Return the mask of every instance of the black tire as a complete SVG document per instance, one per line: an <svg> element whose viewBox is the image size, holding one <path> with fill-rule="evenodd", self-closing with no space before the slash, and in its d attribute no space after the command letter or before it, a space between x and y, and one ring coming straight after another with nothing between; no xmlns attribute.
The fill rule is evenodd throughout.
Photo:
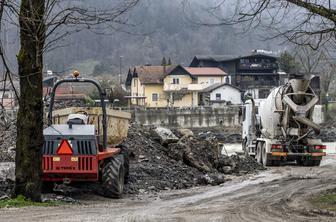
<svg viewBox="0 0 336 222"><path fill-rule="evenodd" d="M308 158L303 158L303 166L314 166L314 160L312 160Z"/></svg>
<svg viewBox="0 0 336 222"><path fill-rule="evenodd" d="M313 162L313 166L320 166L321 160L312 160Z"/></svg>
<svg viewBox="0 0 336 222"><path fill-rule="evenodd" d="M102 173L102 195L106 197L115 198L121 198L123 193L124 187L124 177L125 179L124 170L124 156L120 154L117 155L117 156L106 159L104 165Z"/></svg>
<svg viewBox="0 0 336 222"><path fill-rule="evenodd" d="M262 143L262 149L261 147L262 155L261 153L262 157L262 164L265 166L272 166L272 160L269 159L267 155L266 148L266 144L264 143Z"/></svg>
<svg viewBox="0 0 336 222"><path fill-rule="evenodd" d="M43 181L42 184L42 185L41 189L42 193L52 193L54 190L54 182L47 181Z"/></svg>
<svg viewBox="0 0 336 222"><path fill-rule="evenodd" d="M262 143L260 142L258 142L257 145L255 158L257 162L262 164Z"/></svg>
<svg viewBox="0 0 336 222"><path fill-rule="evenodd" d="M273 160L272 163L273 166L280 166L281 160Z"/></svg>
<svg viewBox="0 0 336 222"><path fill-rule="evenodd" d="M296 162L298 166L303 166L304 165L303 162L303 158L301 157L297 157Z"/></svg>
<svg viewBox="0 0 336 222"><path fill-rule="evenodd" d="M119 145L116 147L121 149L121 150L120 154L123 155L124 159L124 181L126 185L128 183L129 175L129 152L127 147L123 145Z"/></svg>

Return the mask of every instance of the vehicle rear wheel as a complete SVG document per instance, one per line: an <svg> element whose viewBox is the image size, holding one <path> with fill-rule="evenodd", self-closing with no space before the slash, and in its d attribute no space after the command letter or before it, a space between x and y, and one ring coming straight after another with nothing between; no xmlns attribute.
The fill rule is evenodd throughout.
<svg viewBox="0 0 336 222"><path fill-rule="evenodd" d="M257 142L257 147L256 154L255 158L258 163L262 163L262 153L261 155L262 151L262 144L260 141L258 144Z"/></svg>
<svg viewBox="0 0 336 222"><path fill-rule="evenodd" d="M308 158L303 158L303 165L306 166L314 166L314 160L312 160Z"/></svg>
<svg viewBox="0 0 336 222"><path fill-rule="evenodd" d="M129 152L127 147L123 145L119 145L116 147L121 149L121 150L120 154L123 155L124 159L124 181L126 185L128 183L129 175Z"/></svg>
<svg viewBox="0 0 336 222"><path fill-rule="evenodd" d="M281 160L273 160L272 163L273 166L280 166Z"/></svg>
<svg viewBox="0 0 336 222"><path fill-rule="evenodd" d="M124 156L120 154L117 155L117 156L109 158L105 160L105 164L103 168L102 175L102 194L107 197L114 198L121 198L123 193L124 187L124 181L125 177L124 170Z"/></svg>
<svg viewBox="0 0 336 222"><path fill-rule="evenodd" d="M320 166L321 160L312 160L313 162L313 166Z"/></svg>
<svg viewBox="0 0 336 222"><path fill-rule="evenodd" d="M272 166L272 160L269 160L268 156L267 155L266 148L266 144L264 143L262 143L262 164L265 166Z"/></svg>
<svg viewBox="0 0 336 222"><path fill-rule="evenodd" d="M301 157L297 157L296 160L297 165L301 166L305 165L303 163L303 158Z"/></svg>

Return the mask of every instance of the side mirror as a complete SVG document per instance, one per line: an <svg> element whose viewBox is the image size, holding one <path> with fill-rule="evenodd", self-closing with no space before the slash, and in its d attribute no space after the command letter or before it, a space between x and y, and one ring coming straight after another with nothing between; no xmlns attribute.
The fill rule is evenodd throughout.
<svg viewBox="0 0 336 222"><path fill-rule="evenodd" d="M251 93L246 93L248 94L245 94L244 98L244 102L249 101L247 100L253 99L253 97Z"/></svg>

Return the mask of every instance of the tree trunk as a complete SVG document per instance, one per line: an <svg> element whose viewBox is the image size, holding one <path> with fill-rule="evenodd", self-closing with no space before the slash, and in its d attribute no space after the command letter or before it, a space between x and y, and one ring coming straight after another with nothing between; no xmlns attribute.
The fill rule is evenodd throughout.
<svg viewBox="0 0 336 222"><path fill-rule="evenodd" d="M20 89L19 108L17 120L16 164L15 174L16 178L13 196L22 195L34 201L41 201L41 163L43 140L43 120L42 83L43 51L45 35L45 23L43 18L45 11L44 0L21 0L19 19L20 27L20 50L17 56L18 64L18 71L20 78Z"/></svg>

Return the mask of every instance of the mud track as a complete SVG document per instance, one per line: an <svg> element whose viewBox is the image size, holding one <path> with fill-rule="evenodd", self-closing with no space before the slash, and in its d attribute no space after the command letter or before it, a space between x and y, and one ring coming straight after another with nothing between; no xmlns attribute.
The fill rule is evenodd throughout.
<svg viewBox="0 0 336 222"><path fill-rule="evenodd" d="M336 161L334 157L328 157L322 162L322 166L312 168L308 167L284 166L270 169L258 175L236 178L229 182L219 186L194 188L186 190L164 192L157 196L141 196L137 199L126 198L121 200L112 200L94 196L82 197L82 204L66 205L55 207L30 207L19 209L0 209L0 221L119 221L335 221L335 215L325 212L321 213L313 209L306 200L313 195L327 189L336 188L336 179L335 175Z"/></svg>

